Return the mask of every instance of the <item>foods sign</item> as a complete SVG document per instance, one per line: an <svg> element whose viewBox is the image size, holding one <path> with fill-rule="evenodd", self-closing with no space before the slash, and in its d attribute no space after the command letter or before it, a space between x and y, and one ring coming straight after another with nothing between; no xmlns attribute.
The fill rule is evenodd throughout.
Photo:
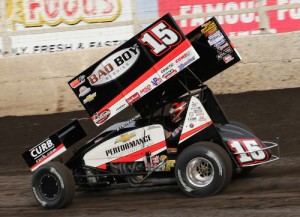
<svg viewBox="0 0 300 217"><path fill-rule="evenodd" d="M6 0L6 17L9 21L13 30L17 23L21 24L25 27L56 26L61 24L74 25L81 22L86 23L97 23L114 21L119 18L122 14L129 18L129 14L130 2L127 0L123 1L119 0ZM124 9L128 10L124 14Z"/></svg>

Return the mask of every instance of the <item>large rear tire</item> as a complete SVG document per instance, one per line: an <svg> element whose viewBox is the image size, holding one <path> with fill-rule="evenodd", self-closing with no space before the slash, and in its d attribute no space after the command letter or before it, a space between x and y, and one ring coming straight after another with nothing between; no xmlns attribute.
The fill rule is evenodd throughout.
<svg viewBox="0 0 300 217"><path fill-rule="evenodd" d="M60 163L56 162L50 162L38 168L34 173L32 179L32 187L34 195L39 204L46 208L51 209L57 209L62 208L68 205L72 202L74 196L75 190L75 182L70 170L64 165Z"/></svg>
<svg viewBox="0 0 300 217"><path fill-rule="evenodd" d="M188 195L194 197L201 197L213 195L219 192L225 188L230 181L232 176L232 163L230 158L224 149L218 145L210 142L199 142L185 149L179 156L176 163L175 172L177 182L182 191Z"/></svg>

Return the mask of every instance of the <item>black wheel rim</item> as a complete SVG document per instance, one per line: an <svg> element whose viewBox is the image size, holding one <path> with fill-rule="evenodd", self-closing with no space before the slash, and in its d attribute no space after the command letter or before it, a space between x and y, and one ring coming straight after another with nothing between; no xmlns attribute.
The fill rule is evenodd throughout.
<svg viewBox="0 0 300 217"><path fill-rule="evenodd" d="M41 193L43 197L49 200L55 200L58 196L61 190L61 188L59 180L54 174L49 173L44 175L40 178L39 187Z"/></svg>

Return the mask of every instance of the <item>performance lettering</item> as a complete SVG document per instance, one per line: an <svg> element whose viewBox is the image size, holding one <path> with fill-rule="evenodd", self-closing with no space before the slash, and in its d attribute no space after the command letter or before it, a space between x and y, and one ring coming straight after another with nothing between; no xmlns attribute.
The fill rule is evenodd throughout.
<svg viewBox="0 0 300 217"><path fill-rule="evenodd" d="M123 152L135 147L139 146L147 142L151 141L151 139L150 135L147 135L143 137L129 142L119 146L112 148L108 150L106 150L106 156L112 156L121 152Z"/></svg>

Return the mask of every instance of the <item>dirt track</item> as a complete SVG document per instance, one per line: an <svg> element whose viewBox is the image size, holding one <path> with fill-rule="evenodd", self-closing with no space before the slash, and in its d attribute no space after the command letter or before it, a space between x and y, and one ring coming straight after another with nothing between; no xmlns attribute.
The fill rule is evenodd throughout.
<svg viewBox="0 0 300 217"><path fill-rule="evenodd" d="M44 116L10 117L0 118L1 133L0 160L0 216L59 216L174 216L258 216L300 216L300 108L300 88L292 89L278 90L227 95L218 95L219 100L230 119L244 123L254 130L259 138L268 139L274 139L280 137L281 160L275 163L261 166L252 172L247 178L239 179L234 179L224 191L213 197L196 199L185 196L176 186L133 189L123 189L92 192L77 192L72 205L66 209L50 211L45 210L38 206L34 199L30 187L31 175L20 154L34 144L38 142L69 122L73 118L86 118L87 114L83 112L64 113ZM100 129L96 129L90 120L83 120L83 125L94 136ZM132 117L130 110L122 118Z"/></svg>

